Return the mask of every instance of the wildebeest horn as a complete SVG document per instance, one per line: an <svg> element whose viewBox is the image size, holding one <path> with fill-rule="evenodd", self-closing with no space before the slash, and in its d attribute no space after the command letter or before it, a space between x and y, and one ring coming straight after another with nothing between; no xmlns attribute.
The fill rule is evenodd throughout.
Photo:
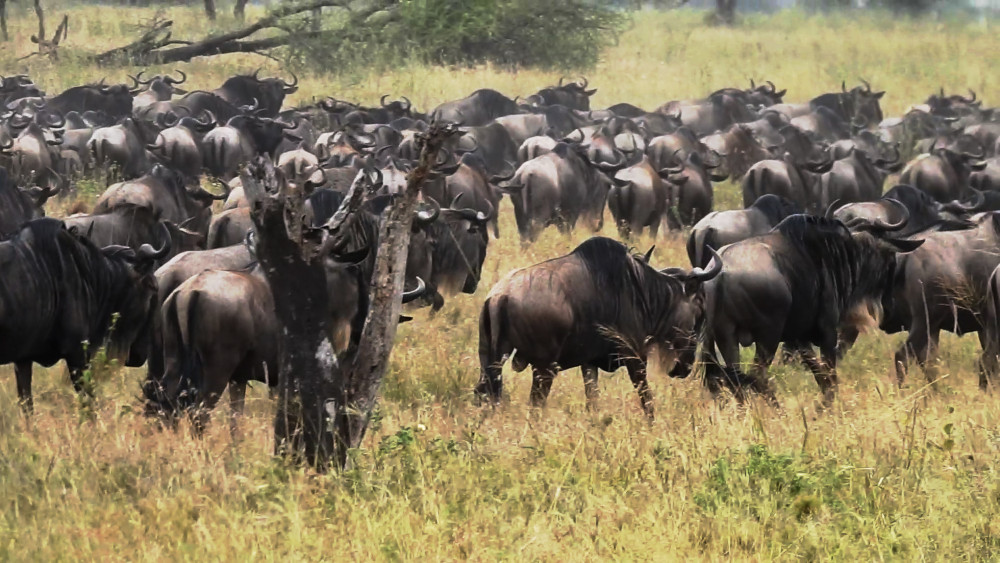
<svg viewBox="0 0 1000 563"><path fill-rule="evenodd" d="M564 76L560 76L557 87L562 87L564 82L565 77Z"/></svg>
<svg viewBox="0 0 1000 563"><path fill-rule="evenodd" d="M141 245L135 257L134 262L138 265L144 262L153 262L161 259L167 256L171 248L171 240L169 228L165 223L161 222L160 224L161 242L162 240L160 249L155 249L149 244L145 244Z"/></svg>
<svg viewBox="0 0 1000 563"><path fill-rule="evenodd" d="M505 170L501 173L490 178L490 183L496 184L504 181L509 180L516 174L516 167L510 161L505 161Z"/></svg>
<svg viewBox="0 0 1000 563"><path fill-rule="evenodd" d="M411 101L407 98L407 97L403 96L401 97L406 103L404 110L404 111L408 111L411 109L412 105Z"/></svg>
<svg viewBox="0 0 1000 563"><path fill-rule="evenodd" d="M892 198L884 198L884 201L891 203L899 208L902 214L902 218L897 223L888 223L879 218L871 222L864 218L860 217L854 219L845 226L852 230L883 231L898 231L903 229L909 221L910 214L908 208L899 201Z"/></svg>
<svg viewBox="0 0 1000 563"><path fill-rule="evenodd" d="M168 84L175 85L184 83L186 80L186 74L182 71L178 69L174 71L181 75L181 79L175 79L169 76L164 77L164 81Z"/></svg>
<svg viewBox="0 0 1000 563"><path fill-rule="evenodd" d="M768 80L767 79L766 84L769 86L768 93L773 94L776 92L776 87L772 81Z"/></svg>
<svg viewBox="0 0 1000 563"><path fill-rule="evenodd" d="M51 129L58 129L64 127L66 123L65 117L56 112L48 112L46 119L46 125Z"/></svg>
<svg viewBox="0 0 1000 563"><path fill-rule="evenodd" d="M871 89L870 84L864 79L859 77L859 81L865 86L866 92L867 93L871 93Z"/></svg>
<svg viewBox="0 0 1000 563"><path fill-rule="evenodd" d="M846 87L846 83L843 79L842 82L842 92L845 93L847 92Z"/></svg>
<svg viewBox="0 0 1000 563"><path fill-rule="evenodd" d="M297 128L299 126L299 122L297 120L290 122L286 122L282 120L278 119L279 120L274 120L274 123L278 124L282 129L289 130Z"/></svg>
<svg viewBox="0 0 1000 563"><path fill-rule="evenodd" d="M968 90L971 95L971 98L960 97L960 99L964 102L969 104L973 103L977 100L977 96L975 91L970 88Z"/></svg>
<svg viewBox="0 0 1000 563"><path fill-rule="evenodd" d="M10 118L8 123L10 128L15 129L22 129L26 127L31 123L31 119L25 115L16 114Z"/></svg>
<svg viewBox="0 0 1000 563"><path fill-rule="evenodd" d="M581 76L582 83L581 85L581 89L585 89L589 86L589 82L586 77Z"/></svg>
<svg viewBox="0 0 1000 563"><path fill-rule="evenodd" d="M196 118L195 120L198 124L207 127L213 126L217 123L217 119L213 113L209 109L204 109L203 113L205 117L204 121L198 121Z"/></svg>
<svg viewBox="0 0 1000 563"><path fill-rule="evenodd" d="M291 84L281 79L282 84L284 93L287 94L294 93L297 89L297 87L299 80L297 76L293 71L289 71L292 77L293 81Z"/></svg>
<svg viewBox="0 0 1000 563"><path fill-rule="evenodd" d="M655 244L653 244L644 255L643 257L643 261L648 264L655 249Z"/></svg>
<svg viewBox="0 0 1000 563"><path fill-rule="evenodd" d="M751 90L755 90L756 89L756 85L754 80L752 77L750 78Z"/></svg>
<svg viewBox="0 0 1000 563"><path fill-rule="evenodd" d="M14 139L12 138L8 138L7 142L3 143L0 143L0 152L7 151L12 147L14 143Z"/></svg>
<svg viewBox="0 0 1000 563"><path fill-rule="evenodd" d="M404 291L402 295L402 303L406 304L419 298L426 292L426 284L418 275L416 278L417 284L417 288L410 291Z"/></svg>
<svg viewBox="0 0 1000 563"><path fill-rule="evenodd" d="M965 203L958 201L954 201L941 206L942 210L960 214L967 213L972 213L980 211L982 206L986 203L985 195L982 191L970 188L974 196L972 203Z"/></svg>
<svg viewBox="0 0 1000 563"><path fill-rule="evenodd" d="M251 76L254 80L259 80L258 76L260 71L263 69L260 67L258 67Z"/></svg>
<svg viewBox="0 0 1000 563"><path fill-rule="evenodd" d="M685 281L689 281L702 283L710 280L714 278L721 272L723 265L722 259L714 248L708 246L706 247L711 257L711 259L706 269L698 267L694 268L689 272L678 275L672 274ZM672 270L677 271L673 268L668 268L664 270L660 270L661 273L667 273Z"/></svg>
<svg viewBox="0 0 1000 563"><path fill-rule="evenodd" d="M380 104L383 108L386 107L386 101L385 103L386 97L387 99L389 95L387 94L385 94L381 96L380 100Z"/></svg>
<svg viewBox="0 0 1000 563"><path fill-rule="evenodd" d="M417 212L413 221L420 226L425 226L430 224L437 220L441 210L440 206L434 198L429 197L425 198L432 208L429 210L422 210Z"/></svg>
<svg viewBox="0 0 1000 563"><path fill-rule="evenodd" d="M828 219L834 219L834 211L837 209L836 205L840 202L839 198L831 202L827 208L823 216Z"/></svg>
<svg viewBox="0 0 1000 563"><path fill-rule="evenodd" d="M963 151L961 154L966 158L972 160L981 160L985 155L984 151L981 147L979 153L971 153L967 151Z"/></svg>
<svg viewBox="0 0 1000 563"><path fill-rule="evenodd" d="M621 169L628 163L626 155L622 151L615 149L614 152L618 154L618 159L612 163L598 162L592 164L605 171L615 171Z"/></svg>

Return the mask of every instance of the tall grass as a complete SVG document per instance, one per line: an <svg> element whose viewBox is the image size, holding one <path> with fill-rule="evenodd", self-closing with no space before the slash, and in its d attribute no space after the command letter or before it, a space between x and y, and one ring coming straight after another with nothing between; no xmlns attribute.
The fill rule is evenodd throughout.
<svg viewBox="0 0 1000 563"><path fill-rule="evenodd" d="M470 392L478 377L477 328L479 305L492 284L509 270L565 253L589 235L546 231L532 247L521 250L509 206L502 204L501 239L491 244L478 294L452 298L434 318L422 310L400 332L373 427L348 473L319 476L271 459L271 404L264 389L252 390L240 437L231 439L221 406L204 439L161 430L135 412L142 370L103 370L88 417L81 417L64 368L36 369L36 414L29 420L18 413L12 369L5 366L0 391L0 560L226 559L321 560L419 559L432 560L762 559L915 560L991 559L1000 549L1000 411L995 398L976 389L975 360L979 345L971 338L943 338L940 379L931 386L917 373L898 391L889 376L891 355L902 337L866 334L842 364L840 398L831 410L817 413L818 388L800 365L775 365L782 410L712 401L696 378L674 381L656 369L651 377L658 419L647 424L627 376L602 374L599 411L587 412L578 370L557 376L547 409L536 411L527 406L529 375L507 373L510 403L495 411L474 406ZM990 25L913 21L877 16L810 16L796 12L749 18L737 29L705 29L697 12L641 13L589 77L596 88L595 108L626 100L647 107L766 77L789 91L788 100L802 100L863 76L888 93L883 101L888 114L898 114L944 85L956 91L970 85L991 101L997 90L998 41ZM374 103L382 93L405 94L421 109L485 86L524 95L559 78L538 72L502 73L490 68L447 69L412 66L384 76L309 75L293 102L328 95ZM61 62L12 60L26 53L32 20L13 21L14 40L0 53L6 74L26 71L49 90L123 73L80 65L72 54L119 44L148 10L99 7L70 10L70 36ZM214 87L227 75L261 66L279 73L282 65L254 56L227 56L177 66L190 74L190 87ZM654 265L685 265L682 234L634 241L641 250L655 243ZM179 30L207 31L198 11L170 9ZM735 186L721 185L716 200L725 208L738 204Z"/></svg>

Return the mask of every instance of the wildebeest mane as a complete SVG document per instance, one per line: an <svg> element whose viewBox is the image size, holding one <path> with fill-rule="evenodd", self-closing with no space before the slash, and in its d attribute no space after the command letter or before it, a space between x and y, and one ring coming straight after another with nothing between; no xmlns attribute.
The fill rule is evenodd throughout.
<svg viewBox="0 0 1000 563"><path fill-rule="evenodd" d="M772 226L776 225L785 218L791 215L804 213L803 209L795 202L774 194L766 194L759 197L750 207L761 212Z"/></svg>

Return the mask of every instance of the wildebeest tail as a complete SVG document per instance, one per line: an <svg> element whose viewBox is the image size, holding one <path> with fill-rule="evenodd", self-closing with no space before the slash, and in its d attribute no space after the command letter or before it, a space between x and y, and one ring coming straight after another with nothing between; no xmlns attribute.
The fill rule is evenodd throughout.
<svg viewBox="0 0 1000 563"><path fill-rule="evenodd" d="M484 304L480 316L479 351L481 370L481 377L476 389L476 393L489 397L495 401L499 400L502 389L502 383L500 378L504 356L504 352L501 347L504 341L504 334L507 323L506 314L507 305L505 296L488 297Z"/></svg>
<svg viewBox="0 0 1000 563"><path fill-rule="evenodd" d="M202 362L195 343L195 322L200 295L198 291L186 292L187 302L178 303L181 294L174 292L167 300L164 306L164 332L169 331L173 333L164 337L176 343L179 368L179 373L175 374L177 387L171 402L178 409L190 409L199 403L201 399L199 391L203 386ZM169 381L165 387L170 388Z"/></svg>
<svg viewBox="0 0 1000 563"><path fill-rule="evenodd" d="M225 241L225 235L228 229L228 225L230 221L230 215L223 215L211 223L206 243L206 249L212 249L219 248L226 246Z"/></svg>

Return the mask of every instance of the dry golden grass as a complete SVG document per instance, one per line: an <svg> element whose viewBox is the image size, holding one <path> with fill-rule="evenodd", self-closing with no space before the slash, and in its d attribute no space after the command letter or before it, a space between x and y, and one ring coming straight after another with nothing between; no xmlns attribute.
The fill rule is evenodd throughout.
<svg viewBox="0 0 1000 563"><path fill-rule="evenodd" d="M142 370L110 370L100 377L93 418L82 417L62 367L36 371L36 414L29 420L17 411L12 370L6 366L0 392L0 560L362 560L383 559L664 560L697 559L977 560L994 558L1000 547L1000 434L996 398L976 389L974 338L944 338L939 382L930 387L915 373L901 391L889 381L890 359L901 336L866 335L842 364L840 399L828 413L816 412L817 388L800 365L774 366L783 410L712 402L697 379L673 380L654 369L657 421L647 424L627 377L603 375L599 412L586 412L578 370L559 375L545 411L527 408L528 374L507 374L510 403L495 412L474 407L470 392L478 377L477 334L479 305L490 286L509 270L565 253L590 234L546 231L535 246L521 250L507 203L503 204L502 239L492 244L477 295L453 297L433 319L424 310L400 330L377 416L351 471L321 477L271 459L271 403L259 386L252 394L241 437L231 439L222 406L204 439L160 430L135 412ZM768 77L789 91L788 100L802 100L860 76L886 90L886 114L898 114L944 84L957 91L971 85L991 102L997 91L998 40L990 26L869 18L811 17L798 13L751 18L738 30L703 28L698 13L640 13L633 26L588 76L598 89L595 107L626 100L650 108L668 100L702 95L716 88ZM381 93L406 94L422 109L486 86L521 95L555 81L556 76L530 71L507 75L488 68L440 69L412 66L385 76L345 78L306 76L296 101L327 95L373 103ZM12 27L17 39L0 54L6 74L25 70L49 90L101 78L124 79L124 73L76 65L71 53L119 44L129 25L151 12L107 7L71 10L71 33L62 62L12 60L26 52L32 20L17 20ZM190 74L191 87L215 87L227 73L280 66L261 57L241 56L176 65ZM685 265L682 235L663 235L652 262L659 265ZM196 11L170 10L180 29L204 29ZM722 185L716 198L724 208L738 204L735 186Z"/></svg>

